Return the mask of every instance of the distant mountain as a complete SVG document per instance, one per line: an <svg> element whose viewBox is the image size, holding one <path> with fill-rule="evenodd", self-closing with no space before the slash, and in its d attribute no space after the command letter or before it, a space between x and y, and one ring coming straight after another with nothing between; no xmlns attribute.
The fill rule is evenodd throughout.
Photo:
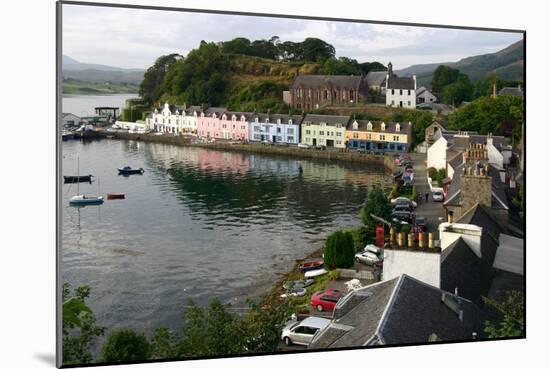
<svg viewBox="0 0 550 369"><path fill-rule="evenodd" d="M434 70L440 65L446 65L455 68L468 75L471 80L478 80L483 78L489 74L494 74L506 80L523 81L524 56L523 49L523 40L521 40L495 53L486 54L464 58L456 62L448 62L414 65L409 67L395 72L399 76L410 76L416 73L418 80L423 82L430 81Z"/></svg>
<svg viewBox="0 0 550 369"><path fill-rule="evenodd" d="M100 64L82 63L64 54L62 59L63 73L63 77L81 81L94 83L101 82L124 83L138 84L142 82L145 69L127 68L114 67Z"/></svg>

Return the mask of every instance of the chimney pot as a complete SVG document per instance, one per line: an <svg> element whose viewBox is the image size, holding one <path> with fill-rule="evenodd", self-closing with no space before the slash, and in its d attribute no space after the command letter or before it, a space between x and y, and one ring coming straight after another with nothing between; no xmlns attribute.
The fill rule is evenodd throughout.
<svg viewBox="0 0 550 369"><path fill-rule="evenodd" d="M434 247L433 232L430 232L428 235L428 248L432 249Z"/></svg>
<svg viewBox="0 0 550 369"><path fill-rule="evenodd" d="M411 248L413 247L414 243L414 237L412 233L409 233L408 236L408 247Z"/></svg>
<svg viewBox="0 0 550 369"><path fill-rule="evenodd" d="M449 223L453 223L453 213L454 215L453 211L448 211L448 221Z"/></svg>

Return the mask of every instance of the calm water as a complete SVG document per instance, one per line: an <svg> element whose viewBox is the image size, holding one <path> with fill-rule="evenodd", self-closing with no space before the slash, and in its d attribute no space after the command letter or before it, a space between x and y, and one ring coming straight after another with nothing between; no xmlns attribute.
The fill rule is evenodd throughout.
<svg viewBox="0 0 550 369"><path fill-rule="evenodd" d="M62 109L63 113L71 113L81 117L95 115L95 111L94 108L99 106L120 107L119 114L122 112L126 99L138 98L138 94L115 94L113 95L63 95L62 100Z"/></svg>
<svg viewBox="0 0 550 369"><path fill-rule="evenodd" d="M87 143L72 141L63 142L63 175L76 175L77 156L80 161L80 175L93 174L100 179L90 184L80 183L80 193L92 195L119 192L126 192L126 200L107 200L103 205L80 208L67 207L68 199L77 192L77 184L63 185L63 277L73 285L88 284L93 288L90 303L100 323L108 328L127 326L147 332L161 325L178 329L184 306L190 297L202 306L214 297L229 302L248 294L264 293L281 273L290 269L295 259L302 258L322 245L324 237L333 230L358 224L358 211L364 200L367 187L387 180L380 169L361 166L226 152L132 141L103 140ZM116 168L125 164L146 169L144 174L127 177L117 175Z"/></svg>

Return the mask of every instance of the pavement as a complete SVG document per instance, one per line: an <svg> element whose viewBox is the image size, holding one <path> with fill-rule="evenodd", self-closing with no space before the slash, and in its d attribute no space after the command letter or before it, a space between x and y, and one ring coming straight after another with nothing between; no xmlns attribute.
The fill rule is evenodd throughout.
<svg viewBox="0 0 550 369"><path fill-rule="evenodd" d="M411 154L411 159L413 160L414 180L417 191L418 194L422 194L422 198L420 201L417 199L418 206L416 210L416 217L426 217L428 225L428 232L437 232L439 221L439 217L445 217L446 213L442 202L434 202L432 199L431 193L427 178L426 154ZM424 195L427 191L430 195L426 203Z"/></svg>

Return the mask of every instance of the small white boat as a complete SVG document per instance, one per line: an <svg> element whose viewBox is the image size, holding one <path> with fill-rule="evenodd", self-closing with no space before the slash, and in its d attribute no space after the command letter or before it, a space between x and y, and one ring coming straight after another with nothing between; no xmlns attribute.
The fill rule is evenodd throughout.
<svg viewBox="0 0 550 369"><path fill-rule="evenodd" d="M98 205L103 203L104 201L102 196L93 196L91 197L83 195L75 195L69 200L69 204L72 206L94 205Z"/></svg>
<svg viewBox="0 0 550 369"><path fill-rule="evenodd" d="M306 271L304 275L306 279L307 278L311 278L323 275L329 272L327 270L323 268L322 269L318 269Z"/></svg>

